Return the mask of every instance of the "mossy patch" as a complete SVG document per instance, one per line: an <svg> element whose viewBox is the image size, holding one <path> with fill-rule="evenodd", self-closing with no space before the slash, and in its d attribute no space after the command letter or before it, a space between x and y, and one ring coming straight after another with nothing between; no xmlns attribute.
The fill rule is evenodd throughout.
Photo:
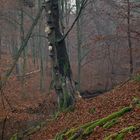
<svg viewBox="0 0 140 140"><path fill-rule="evenodd" d="M104 140L123 140L126 134L134 131L138 129L140 129L140 125L135 125L137 126L130 126L121 130L121 131L114 133L105 138Z"/></svg>
<svg viewBox="0 0 140 140"><path fill-rule="evenodd" d="M114 118L116 119L113 119L110 121L103 125L103 128L109 129L110 128L119 122L118 118Z"/></svg>
<svg viewBox="0 0 140 140"><path fill-rule="evenodd" d="M90 115L91 114L95 114L96 112L96 108L92 108L90 109L89 110Z"/></svg>
<svg viewBox="0 0 140 140"><path fill-rule="evenodd" d="M133 79L134 81L139 82L140 82L140 74L139 74L133 77Z"/></svg>
<svg viewBox="0 0 140 140"><path fill-rule="evenodd" d="M82 139L82 138L91 134L97 126L102 126L114 119L117 118L121 117L121 116L130 111L131 111L132 108L130 107L126 107L117 112L115 112L104 118L94 121L87 123L76 128L73 128L65 132L60 134L59 137L57 134L57 139L55 140L64 140L66 139L71 140Z"/></svg>
<svg viewBox="0 0 140 140"><path fill-rule="evenodd" d="M132 101L133 105L137 106L135 107L140 107L140 99L138 97L134 97Z"/></svg>

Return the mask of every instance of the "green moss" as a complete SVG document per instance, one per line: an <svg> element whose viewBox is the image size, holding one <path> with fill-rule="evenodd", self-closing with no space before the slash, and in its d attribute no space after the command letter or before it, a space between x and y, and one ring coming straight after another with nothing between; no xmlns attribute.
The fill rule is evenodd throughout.
<svg viewBox="0 0 140 140"><path fill-rule="evenodd" d="M103 128L109 129L110 128L116 124L118 123L118 119L116 118L112 120L103 125Z"/></svg>
<svg viewBox="0 0 140 140"><path fill-rule="evenodd" d="M95 123L91 125L87 128L86 129L84 133L84 135L89 135L91 132L92 134L92 132L96 126L102 126L109 121L110 121L115 118L117 118L121 116L127 112L131 111L132 108L130 107L126 107L117 112L115 112L108 116L102 119L101 119Z"/></svg>
<svg viewBox="0 0 140 140"><path fill-rule="evenodd" d="M93 108L89 110L90 115L91 114L95 114L96 112L96 108Z"/></svg>
<svg viewBox="0 0 140 140"><path fill-rule="evenodd" d="M56 135L55 140L63 140L64 139L64 135L63 135L67 130L68 129L65 130L61 132Z"/></svg>
<svg viewBox="0 0 140 140"><path fill-rule="evenodd" d="M115 133L110 135L103 140L123 140L125 136L127 133L132 132L140 128L140 125L135 125L137 126L130 126L121 130L121 131Z"/></svg>
<svg viewBox="0 0 140 140"><path fill-rule="evenodd" d="M140 99L138 97L134 97L132 103L138 107L140 107Z"/></svg>
<svg viewBox="0 0 140 140"><path fill-rule="evenodd" d="M140 74L139 74L133 77L133 79L134 81L139 82L140 82Z"/></svg>
<svg viewBox="0 0 140 140"><path fill-rule="evenodd" d="M118 134L118 136L116 138L116 140L123 140L125 135L124 133L122 133Z"/></svg>
<svg viewBox="0 0 140 140"><path fill-rule="evenodd" d="M71 138L69 137L73 137L73 135L81 129L83 129L83 130L88 127L92 124L97 122L98 120L90 122L89 122L76 128L72 128L64 134L63 133L64 137Z"/></svg>
<svg viewBox="0 0 140 140"><path fill-rule="evenodd" d="M74 112L75 108L74 106L70 106L64 110L62 111L66 113L69 112Z"/></svg>
<svg viewBox="0 0 140 140"><path fill-rule="evenodd" d="M64 74L66 75L67 74L69 70L69 66L68 63L65 63L64 68Z"/></svg>
<svg viewBox="0 0 140 140"><path fill-rule="evenodd" d="M52 120L54 120L58 118L61 112L59 110L54 112L53 112L52 116Z"/></svg>
<svg viewBox="0 0 140 140"><path fill-rule="evenodd" d="M64 93L64 100L62 109L66 109L68 105L69 96L67 92L66 91L62 92Z"/></svg>
<svg viewBox="0 0 140 140"><path fill-rule="evenodd" d="M96 128L98 126L102 126L107 123L107 122L119 117L130 111L131 111L132 108L130 107L126 107L117 112L115 112L108 116L104 118L94 121L87 123L76 128L73 128L64 133L59 136L61 138L63 139L61 140L65 140L62 138L65 138L69 140L81 139L83 136L87 136L88 135L92 132L93 132L94 128Z"/></svg>
<svg viewBox="0 0 140 140"><path fill-rule="evenodd" d="M73 98L71 94L67 84L66 81L65 77L61 77L61 86L62 90L60 94L59 92L59 111L63 112L64 111L69 107L72 106L74 101L73 102Z"/></svg>
<svg viewBox="0 0 140 140"><path fill-rule="evenodd" d="M16 133L9 139L12 140L18 140L18 133Z"/></svg>

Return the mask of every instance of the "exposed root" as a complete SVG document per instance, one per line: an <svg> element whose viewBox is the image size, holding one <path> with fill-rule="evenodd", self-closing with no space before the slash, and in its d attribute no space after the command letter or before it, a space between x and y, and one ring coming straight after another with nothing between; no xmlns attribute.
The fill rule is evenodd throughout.
<svg viewBox="0 0 140 140"><path fill-rule="evenodd" d="M132 106L140 107L140 99L136 97L134 97L132 102Z"/></svg>
<svg viewBox="0 0 140 140"><path fill-rule="evenodd" d="M126 134L134 131L140 129L140 124L135 126L130 126L126 128L125 128L118 132L110 135L103 140L123 140Z"/></svg>
<svg viewBox="0 0 140 140"><path fill-rule="evenodd" d="M119 122L117 118L114 119L108 122L104 125L103 124L103 128L109 129L110 128Z"/></svg>
<svg viewBox="0 0 140 140"><path fill-rule="evenodd" d="M56 140L62 140L66 139L71 140L81 139L85 136L87 136L91 134L94 130L96 127L105 125L108 122L112 121L112 120L120 117L126 113L132 110L132 107L126 107L117 112L115 112L108 116L104 118L94 121L87 123L79 127L70 129L70 130L66 132L62 132L60 135L59 133L55 139Z"/></svg>

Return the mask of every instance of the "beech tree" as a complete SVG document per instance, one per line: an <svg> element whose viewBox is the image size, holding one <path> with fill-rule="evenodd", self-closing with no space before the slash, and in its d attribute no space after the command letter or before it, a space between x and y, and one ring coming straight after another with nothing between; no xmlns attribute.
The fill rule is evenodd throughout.
<svg viewBox="0 0 140 140"><path fill-rule="evenodd" d="M52 65L52 72L53 84L56 92L58 96L58 101L59 109L62 110L74 104L75 100L74 97L74 93L72 81L72 73L68 55L66 48L64 37L61 32L60 30L59 19L59 1L57 0L46 0L46 4L45 6L46 12L47 24L46 31L48 35L49 48L51 61Z"/></svg>
<svg viewBox="0 0 140 140"><path fill-rule="evenodd" d="M130 26L130 22L131 18L130 20L131 16L130 18L131 14L131 11L130 2L131 1L127 0L127 36L128 40L129 54L130 57L129 61L130 69L130 78L132 76L133 72L133 54L132 50L133 52L132 47L131 34L130 28L131 30Z"/></svg>

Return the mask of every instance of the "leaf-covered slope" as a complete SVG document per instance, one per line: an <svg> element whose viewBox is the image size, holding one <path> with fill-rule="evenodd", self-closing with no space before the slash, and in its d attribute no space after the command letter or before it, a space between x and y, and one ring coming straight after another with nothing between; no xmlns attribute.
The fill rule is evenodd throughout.
<svg viewBox="0 0 140 140"><path fill-rule="evenodd" d="M44 129L37 133L32 136L32 140L37 140L44 139L42 140L54 139L57 133L58 133L71 128L75 128L82 125L82 124L106 117L112 113L117 111L125 107L129 106L135 96L140 98L140 83L138 82L130 81L130 82L119 88L119 87L105 94L89 100L85 100L79 99L81 100L77 101L76 108L73 112L66 112L59 115L57 119L53 121L48 123L48 124ZM118 132L124 128L131 126L136 126L134 125L140 124L140 109L139 107L135 107L131 112L127 113L120 118L118 122L111 127L107 129L102 127L96 127L96 128L92 134L88 137L88 140L101 140L113 133L114 133ZM140 138L140 134L138 129L130 134L129 132L125 137L125 139L131 140L138 139Z"/></svg>

